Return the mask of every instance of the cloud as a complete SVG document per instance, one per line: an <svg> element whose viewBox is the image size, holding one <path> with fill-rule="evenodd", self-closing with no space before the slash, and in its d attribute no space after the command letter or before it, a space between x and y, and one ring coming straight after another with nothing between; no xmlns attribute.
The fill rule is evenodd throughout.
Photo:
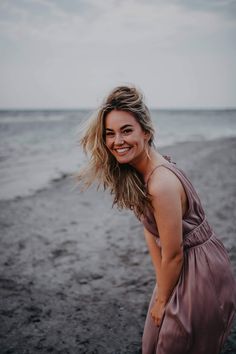
<svg viewBox="0 0 236 354"><path fill-rule="evenodd" d="M235 19L236 15L236 1L234 0L178 0L169 0L165 2L165 3L174 5L181 8L185 8L191 12L212 13L217 13L219 16L233 19ZM138 0L138 2L148 4L148 5L156 8L162 6L164 2L161 0L148 0L150 1L142 0Z"/></svg>
<svg viewBox="0 0 236 354"><path fill-rule="evenodd" d="M23 38L56 42L89 44L98 43L105 45L115 46L125 44L143 43L149 41L165 47L169 47L176 44L176 39L182 37L182 39L204 31L205 36L221 29L225 31L228 26L232 25L219 18L219 12L209 10L225 6L216 5L214 1L200 1L196 3L192 1L177 1L173 0L167 1L139 1L135 2L130 0L117 3L116 1L106 2L91 0L84 1L48 0L26 0L18 1L14 0L10 2L3 2L0 23L2 33L17 38ZM227 4L232 4L228 0Z"/></svg>
<svg viewBox="0 0 236 354"><path fill-rule="evenodd" d="M213 13L217 13L219 16L233 19L235 19L236 15L236 1L234 0L200 0L196 1L192 0L173 0L173 2L177 4L193 11Z"/></svg>
<svg viewBox="0 0 236 354"><path fill-rule="evenodd" d="M118 0L109 1L89 0L13 0L0 2L0 48L3 54L0 59L0 69L4 78L1 84L4 89L0 104L11 101L13 96L18 105L28 97L33 104L67 105L76 105L77 99L85 105L92 105L100 94L117 83L126 82L133 82L144 88L154 103L158 94L161 104L184 105L185 99L193 105L200 101L206 104L208 96L211 103L215 93L215 102L219 98L225 100L230 96L231 101L235 99L235 71L233 63L236 58L235 38L236 22L231 20L234 12L235 1L228 1L158 0ZM24 80L27 84L28 96L22 94L21 84Z"/></svg>

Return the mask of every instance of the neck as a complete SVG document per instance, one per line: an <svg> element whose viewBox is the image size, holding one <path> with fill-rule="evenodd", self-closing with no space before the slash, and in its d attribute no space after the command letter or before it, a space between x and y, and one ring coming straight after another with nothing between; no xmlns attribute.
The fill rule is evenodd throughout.
<svg viewBox="0 0 236 354"><path fill-rule="evenodd" d="M146 182L146 180L153 168L162 163L166 161L160 153L152 147L150 147L150 148L147 155L145 152L145 155L140 158L139 161L136 162L131 165L142 175L144 182Z"/></svg>

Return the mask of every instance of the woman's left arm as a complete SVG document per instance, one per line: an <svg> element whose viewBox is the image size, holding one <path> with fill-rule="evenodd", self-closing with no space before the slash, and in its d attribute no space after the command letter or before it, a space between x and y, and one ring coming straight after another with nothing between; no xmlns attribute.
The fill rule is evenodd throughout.
<svg viewBox="0 0 236 354"><path fill-rule="evenodd" d="M149 192L151 196L152 204L154 210L154 214L158 229L162 249L161 256L161 260L158 284L159 284L156 302L157 302L156 307L157 312L161 313L169 298L179 278L183 263L182 232L182 215L181 192L183 187L175 175L171 174L165 169L159 169L157 176L150 181ZM157 318L157 325L160 319Z"/></svg>

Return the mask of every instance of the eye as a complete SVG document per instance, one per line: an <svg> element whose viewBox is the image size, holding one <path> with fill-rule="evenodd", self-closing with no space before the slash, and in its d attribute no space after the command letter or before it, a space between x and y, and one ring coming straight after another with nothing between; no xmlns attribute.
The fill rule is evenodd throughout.
<svg viewBox="0 0 236 354"><path fill-rule="evenodd" d="M128 129L124 129L123 132L124 134L128 134L132 132L133 130L130 128L126 128Z"/></svg>
<svg viewBox="0 0 236 354"><path fill-rule="evenodd" d="M106 131L105 134L106 136L110 137L114 136L114 133L110 131Z"/></svg>

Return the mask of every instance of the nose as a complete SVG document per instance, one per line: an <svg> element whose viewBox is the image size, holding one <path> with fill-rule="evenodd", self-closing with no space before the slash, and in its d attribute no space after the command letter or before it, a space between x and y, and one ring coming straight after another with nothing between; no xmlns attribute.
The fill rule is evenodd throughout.
<svg viewBox="0 0 236 354"><path fill-rule="evenodd" d="M124 140L121 134L116 134L114 142L115 145L122 145L124 142Z"/></svg>

